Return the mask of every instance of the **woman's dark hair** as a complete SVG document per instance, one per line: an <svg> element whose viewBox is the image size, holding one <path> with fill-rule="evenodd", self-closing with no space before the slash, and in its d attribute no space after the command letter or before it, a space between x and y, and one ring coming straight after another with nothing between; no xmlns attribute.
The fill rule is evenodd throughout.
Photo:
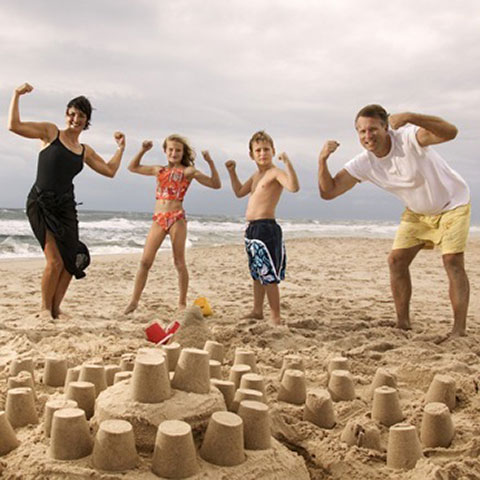
<svg viewBox="0 0 480 480"><path fill-rule="evenodd" d="M87 118L87 121L84 130L88 129L90 125L90 121L93 108L89 100L84 96L78 96L69 101L67 105L67 113L69 108L73 107L79 110L85 114Z"/></svg>

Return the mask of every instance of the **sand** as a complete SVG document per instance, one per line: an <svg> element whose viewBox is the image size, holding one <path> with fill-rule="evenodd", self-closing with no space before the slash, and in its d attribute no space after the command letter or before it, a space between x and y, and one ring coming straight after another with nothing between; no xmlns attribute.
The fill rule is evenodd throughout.
<svg viewBox="0 0 480 480"><path fill-rule="evenodd" d="M288 327L273 328L268 322L268 307L264 320L241 320L242 315L251 308L251 284L242 245L190 249L187 254L190 276L189 303L201 295L207 297L215 314L206 319L207 329L201 333L225 345L224 378L228 378L228 368L232 364L236 346L255 351L259 373L266 377L267 393L275 439L304 458L312 479L357 479L440 480L480 478L480 428L478 421L480 410L480 329L480 297L477 292L480 275L480 238L471 238L465 258L472 291L467 337L442 342L452 325L447 282L439 252L422 251L412 266L413 294L413 330L408 332L392 328L394 316L386 259L391 244L390 240L337 238L287 241L288 264L286 281L281 284L282 313ZM135 255L94 257L85 279L73 281L63 305L72 318L46 323L35 317L40 301L40 281L44 260L0 261L0 410L5 404L9 362L16 354L30 353L35 361L38 414L43 415L45 402L63 392L62 388L46 387L40 383L45 357L52 354L66 355L72 367L88 360L119 363L121 355L151 345L145 339L144 330L153 320L165 325L176 319L177 283L170 252L161 252L156 260L138 310L128 317L122 313L129 299L139 258ZM412 471L393 470L386 467L387 427L376 424L380 434L380 450L347 445L340 440L343 429L353 422L367 429L376 423L371 419L371 401L368 397L369 386L378 367L384 367L396 372L402 410L406 421L420 429L425 395L435 374L448 374L454 378L457 386L457 404L451 415L456 433L450 448L423 448L423 456ZM303 420L303 407L277 401L280 368L285 354L302 354L308 389L327 387L327 360L340 354L348 358L357 396L353 401L333 403L338 424L331 430L323 429ZM87 478L85 471L75 462L55 462L46 458L47 443L41 425L16 429L21 446L0 459L0 476L13 479L48 478ZM112 475L88 473L88 478L123 478ZM144 455L140 467L147 471L152 458ZM222 478L218 470L213 470L207 478Z"/></svg>

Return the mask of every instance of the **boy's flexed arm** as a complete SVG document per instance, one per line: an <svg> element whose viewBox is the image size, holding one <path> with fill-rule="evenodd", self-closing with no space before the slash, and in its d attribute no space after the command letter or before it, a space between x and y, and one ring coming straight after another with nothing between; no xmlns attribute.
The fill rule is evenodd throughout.
<svg viewBox="0 0 480 480"><path fill-rule="evenodd" d="M286 153L282 152L277 158L284 163L286 168L286 171L279 170L277 178L278 181L283 187L292 192L296 192L299 191L300 187L297 175Z"/></svg>
<svg viewBox="0 0 480 480"><path fill-rule="evenodd" d="M232 188L236 196L236 197L240 198L245 196L251 192L253 176L248 179L244 184L241 183L238 177L235 169L236 165L235 161L231 160L224 163L228 171L230 177Z"/></svg>

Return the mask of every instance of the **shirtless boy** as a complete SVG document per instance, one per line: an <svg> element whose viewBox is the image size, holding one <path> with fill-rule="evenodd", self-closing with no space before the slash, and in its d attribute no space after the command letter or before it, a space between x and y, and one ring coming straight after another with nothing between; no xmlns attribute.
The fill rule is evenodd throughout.
<svg viewBox="0 0 480 480"><path fill-rule="evenodd" d="M249 143L249 152L250 156L257 166L258 170L243 185L236 174L236 161L230 160L225 163L230 176L233 191L238 198L251 194L249 199L245 216L248 224L245 234L245 245L248 257L250 271L253 279L253 310L244 318L251 318L262 319L264 298L266 293L271 312L271 322L276 325L282 324L280 312L280 300L278 284L285 276L286 256L281 227L275 222L275 210L284 187L290 192L297 192L299 188L299 182L295 171L286 153L281 153L277 158L285 163L285 171L272 164L275 150L272 138L262 130L252 136Z"/></svg>

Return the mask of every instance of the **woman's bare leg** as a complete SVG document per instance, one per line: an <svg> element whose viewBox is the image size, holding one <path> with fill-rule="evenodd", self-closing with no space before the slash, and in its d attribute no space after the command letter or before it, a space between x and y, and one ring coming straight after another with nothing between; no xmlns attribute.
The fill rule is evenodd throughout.
<svg viewBox="0 0 480 480"><path fill-rule="evenodd" d="M185 248L187 233L187 225L185 220L181 219L174 223L170 229L169 233L172 243L172 248L174 264L178 274L179 296L179 308L182 309L186 308L187 295L189 280L189 276L186 264L185 255Z"/></svg>
<svg viewBox="0 0 480 480"><path fill-rule="evenodd" d="M64 269L64 265L54 237L47 229L46 233L44 253L46 260L46 265L43 273L41 285L42 296L41 317L52 318L53 316L53 311L54 299L58 286L61 274Z"/></svg>
<svg viewBox="0 0 480 480"><path fill-rule="evenodd" d="M56 290L54 295L52 307L52 314L53 318L57 318L63 313L60 308L60 305L63 300L72 278L72 276L64 267L60 274L59 279Z"/></svg>
<svg viewBox="0 0 480 480"><path fill-rule="evenodd" d="M130 302L123 313L127 314L132 312L137 308L140 297L145 287L149 271L155 258L156 254L167 234L157 223L153 222L150 230L147 236L141 261L136 275L133 294Z"/></svg>

